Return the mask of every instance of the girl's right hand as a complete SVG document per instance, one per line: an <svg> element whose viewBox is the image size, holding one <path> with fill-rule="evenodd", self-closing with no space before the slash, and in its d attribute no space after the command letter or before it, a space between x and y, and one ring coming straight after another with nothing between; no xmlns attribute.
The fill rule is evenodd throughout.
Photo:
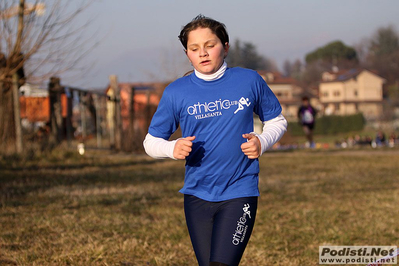
<svg viewBox="0 0 399 266"><path fill-rule="evenodd" d="M189 155L192 150L192 145L193 145L192 141L197 137L193 136L189 136L189 137L184 138L177 140L177 141L174 148L173 154L174 158L179 159L184 159Z"/></svg>

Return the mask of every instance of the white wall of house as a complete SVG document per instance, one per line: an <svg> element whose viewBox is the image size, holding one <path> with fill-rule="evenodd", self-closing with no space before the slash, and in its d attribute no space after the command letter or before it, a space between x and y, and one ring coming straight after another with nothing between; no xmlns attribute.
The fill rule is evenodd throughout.
<svg viewBox="0 0 399 266"><path fill-rule="evenodd" d="M375 101L382 100L383 98L383 94L382 90L384 82L384 79L368 71L364 71L358 75L358 87L360 88L359 92L359 98L362 100Z"/></svg>
<svg viewBox="0 0 399 266"><path fill-rule="evenodd" d="M382 115L383 108L382 110L383 93L382 89L385 80L378 76L367 70L364 70L354 78L344 81L328 82L320 83L319 89L320 97L320 101L324 106L324 114L329 115L333 114L340 115L348 115L362 112L366 118L375 119Z"/></svg>
<svg viewBox="0 0 399 266"><path fill-rule="evenodd" d="M280 101L281 100L285 99L288 100L292 100L293 98L293 85L291 84L268 84L270 88Z"/></svg>
<svg viewBox="0 0 399 266"><path fill-rule="evenodd" d="M329 83L321 83L319 89L320 96L320 100L322 103L335 102L342 102L344 99L344 91L345 87L344 83L340 82L331 82Z"/></svg>

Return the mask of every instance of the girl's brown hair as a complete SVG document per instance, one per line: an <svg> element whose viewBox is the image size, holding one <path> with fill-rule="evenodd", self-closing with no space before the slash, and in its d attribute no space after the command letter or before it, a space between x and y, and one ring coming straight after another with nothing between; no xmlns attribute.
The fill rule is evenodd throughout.
<svg viewBox="0 0 399 266"><path fill-rule="evenodd" d="M180 41L186 50L187 48L188 36L190 32L198 28L209 28L221 41L224 47L228 42L229 44L229 37L226 28L224 24L213 19L206 17L201 14L196 17L190 22L186 25L185 25L181 31L179 36L178 36Z"/></svg>

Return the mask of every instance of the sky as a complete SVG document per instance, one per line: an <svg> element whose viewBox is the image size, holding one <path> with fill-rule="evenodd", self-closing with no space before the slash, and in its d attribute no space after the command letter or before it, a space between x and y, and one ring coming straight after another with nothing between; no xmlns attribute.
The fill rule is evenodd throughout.
<svg viewBox="0 0 399 266"><path fill-rule="evenodd" d="M82 63L92 66L89 73L83 77L68 81L72 85L88 88L107 87L109 74L117 74L119 82L140 82L173 80L191 69L178 38L181 28L200 13L224 23L229 33L231 45L237 38L244 42L251 42L256 46L259 53L274 60L282 72L282 65L285 60L293 61L299 59L303 61L306 54L335 40L341 40L347 45L353 46L367 38L371 38L378 28L391 25L399 32L399 0L246 0L203 0L199 1L165 0L147 0L143 1L127 0L95 0L78 22L82 22L88 19L93 19L90 25L86 30L90 33L96 32L90 42L98 42Z"/></svg>

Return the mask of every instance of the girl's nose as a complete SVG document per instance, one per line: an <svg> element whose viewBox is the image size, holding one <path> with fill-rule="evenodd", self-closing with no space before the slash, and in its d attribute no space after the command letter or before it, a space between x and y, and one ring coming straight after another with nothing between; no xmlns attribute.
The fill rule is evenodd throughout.
<svg viewBox="0 0 399 266"><path fill-rule="evenodd" d="M205 50L207 49L201 49L200 52L200 57L203 57L208 55L207 51Z"/></svg>

